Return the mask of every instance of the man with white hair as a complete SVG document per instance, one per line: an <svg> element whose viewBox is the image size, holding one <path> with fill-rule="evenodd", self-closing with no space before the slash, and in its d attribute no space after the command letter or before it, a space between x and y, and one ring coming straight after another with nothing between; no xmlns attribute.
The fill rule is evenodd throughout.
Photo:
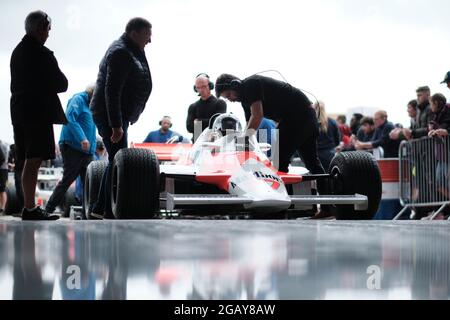
<svg viewBox="0 0 450 320"><path fill-rule="evenodd" d="M96 149L96 127L89 106L94 90L95 85L89 85L84 92L76 94L69 100L66 111L66 115L68 122L63 128L60 136L59 145L63 160L63 177L54 190L46 206L46 212L53 213L57 205L61 204L67 191L73 182L81 175L82 186L84 183L87 167L93 159Z"/></svg>
<svg viewBox="0 0 450 320"><path fill-rule="evenodd" d="M51 19L44 11L36 11L29 14L25 21L26 34L14 50L11 59L11 116L14 132L14 136L17 158L24 163L22 178L24 201L24 208L22 214L22 220L58 220L58 216L49 214L35 204L35 194L39 167L43 160L55 159L55 149L53 124L66 124L66 118L57 94L66 91L68 87L68 80L59 68L54 53L44 46L51 29Z"/></svg>
<svg viewBox="0 0 450 320"><path fill-rule="evenodd" d="M194 142L203 131L209 126L209 121L213 115L226 113L227 109L227 106L225 101L221 99L217 99L211 92L214 88L214 83L212 82L207 74L202 73L197 76L195 80L194 91L201 97L198 101L190 105L186 122L186 127L188 132L194 134L193 140Z"/></svg>

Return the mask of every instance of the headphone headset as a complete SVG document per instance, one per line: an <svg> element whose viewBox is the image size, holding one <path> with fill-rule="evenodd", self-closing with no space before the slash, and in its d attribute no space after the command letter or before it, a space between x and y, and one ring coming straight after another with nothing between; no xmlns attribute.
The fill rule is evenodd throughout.
<svg viewBox="0 0 450 320"><path fill-rule="evenodd" d="M169 127L170 128L172 128L173 124L172 125L172 120L170 116L164 116L162 120L159 121L159 126L162 126L162 123L164 119L169 119L171 123Z"/></svg>
<svg viewBox="0 0 450 320"><path fill-rule="evenodd" d="M209 82L209 88L210 90L214 90L214 84L210 79L209 75L205 73L201 73L196 76L196 81L199 77L203 77L202 76L207 78ZM193 89L195 93L199 93L196 87L196 84L195 86L194 84Z"/></svg>

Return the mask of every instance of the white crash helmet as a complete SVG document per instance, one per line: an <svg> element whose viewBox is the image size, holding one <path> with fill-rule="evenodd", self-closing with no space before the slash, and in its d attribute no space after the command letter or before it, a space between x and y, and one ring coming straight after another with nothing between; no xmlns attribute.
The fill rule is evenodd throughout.
<svg viewBox="0 0 450 320"><path fill-rule="evenodd" d="M212 130L215 132L219 132L224 136L228 134L240 133L243 131L242 126L239 120L234 114L230 113L226 114L222 114L216 117L212 126Z"/></svg>

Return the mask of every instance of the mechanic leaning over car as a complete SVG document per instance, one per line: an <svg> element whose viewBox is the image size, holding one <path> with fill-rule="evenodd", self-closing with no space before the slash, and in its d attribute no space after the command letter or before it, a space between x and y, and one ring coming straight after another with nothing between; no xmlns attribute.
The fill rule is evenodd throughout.
<svg viewBox="0 0 450 320"><path fill-rule="evenodd" d="M288 167L293 154L298 151L305 164L306 168L313 174L321 174L325 173L318 156L317 143L319 132L316 113L306 95L300 90L287 83L259 75L254 75L242 80L235 76L228 74L222 74L217 80L215 85L217 97L223 97L232 102L241 102L248 123L245 135L254 135L264 117L271 119L279 123L279 171L288 173ZM327 193L326 181L318 179L318 192L323 195ZM322 206L321 212L317 213L316 217L329 216L329 206Z"/></svg>
<svg viewBox="0 0 450 320"><path fill-rule="evenodd" d="M22 214L22 220L58 220L58 216L49 214L35 204L35 195L38 173L42 160L55 159L55 149L53 124L65 124L67 120L57 94L66 91L68 87L68 80L59 68L54 53L44 46L48 38L51 27L51 20L45 12L37 11L29 13L25 21L26 35L14 50L11 59L11 117L13 126L16 154L19 160L24 162L22 180L24 199L24 208Z"/></svg>
<svg viewBox="0 0 450 320"><path fill-rule="evenodd" d="M133 18L127 24L125 33L117 40L111 44L101 62L96 87L91 104L91 109L95 123L109 155L109 164L103 176L97 202L88 211L92 218L113 218L110 199L111 168L113 159L118 151L128 146L127 132L129 125L137 122L145 107L152 90L152 80L150 70L144 50L147 44L151 43L152 29L151 23L142 18Z"/></svg>
<svg viewBox="0 0 450 320"><path fill-rule="evenodd" d="M63 160L63 176L53 192L46 206L46 212L53 213L56 207L62 202L67 191L73 182L80 176L83 185L87 168L93 160L96 148L96 129L89 106L95 87L90 84L85 91L74 95L69 101L66 110L66 117L68 122L62 129L59 142L59 146Z"/></svg>
<svg viewBox="0 0 450 320"><path fill-rule="evenodd" d="M211 92L214 88L214 83L212 82L207 74L199 74L195 80L194 91L201 97L198 101L190 105L188 112L186 123L187 132L194 134L192 141L195 142L200 135L209 125L209 121L213 115L226 113L227 109L226 102L213 96Z"/></svg>

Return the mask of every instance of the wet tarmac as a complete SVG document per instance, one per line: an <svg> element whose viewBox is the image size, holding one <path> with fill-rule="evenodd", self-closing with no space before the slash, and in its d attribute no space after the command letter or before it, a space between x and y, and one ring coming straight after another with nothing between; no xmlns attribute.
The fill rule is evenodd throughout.
<svg viewBox="0 0 450 320"><path fill-rule="evenodd" d="M187 220L131 221L111 221L87 222L63 220L55 223L26 223L10 218L0 218L0 299L178 299L249 299L448 299L450 295L450 224L446 222L352 222L326 221L194 221Z"/></svg>

